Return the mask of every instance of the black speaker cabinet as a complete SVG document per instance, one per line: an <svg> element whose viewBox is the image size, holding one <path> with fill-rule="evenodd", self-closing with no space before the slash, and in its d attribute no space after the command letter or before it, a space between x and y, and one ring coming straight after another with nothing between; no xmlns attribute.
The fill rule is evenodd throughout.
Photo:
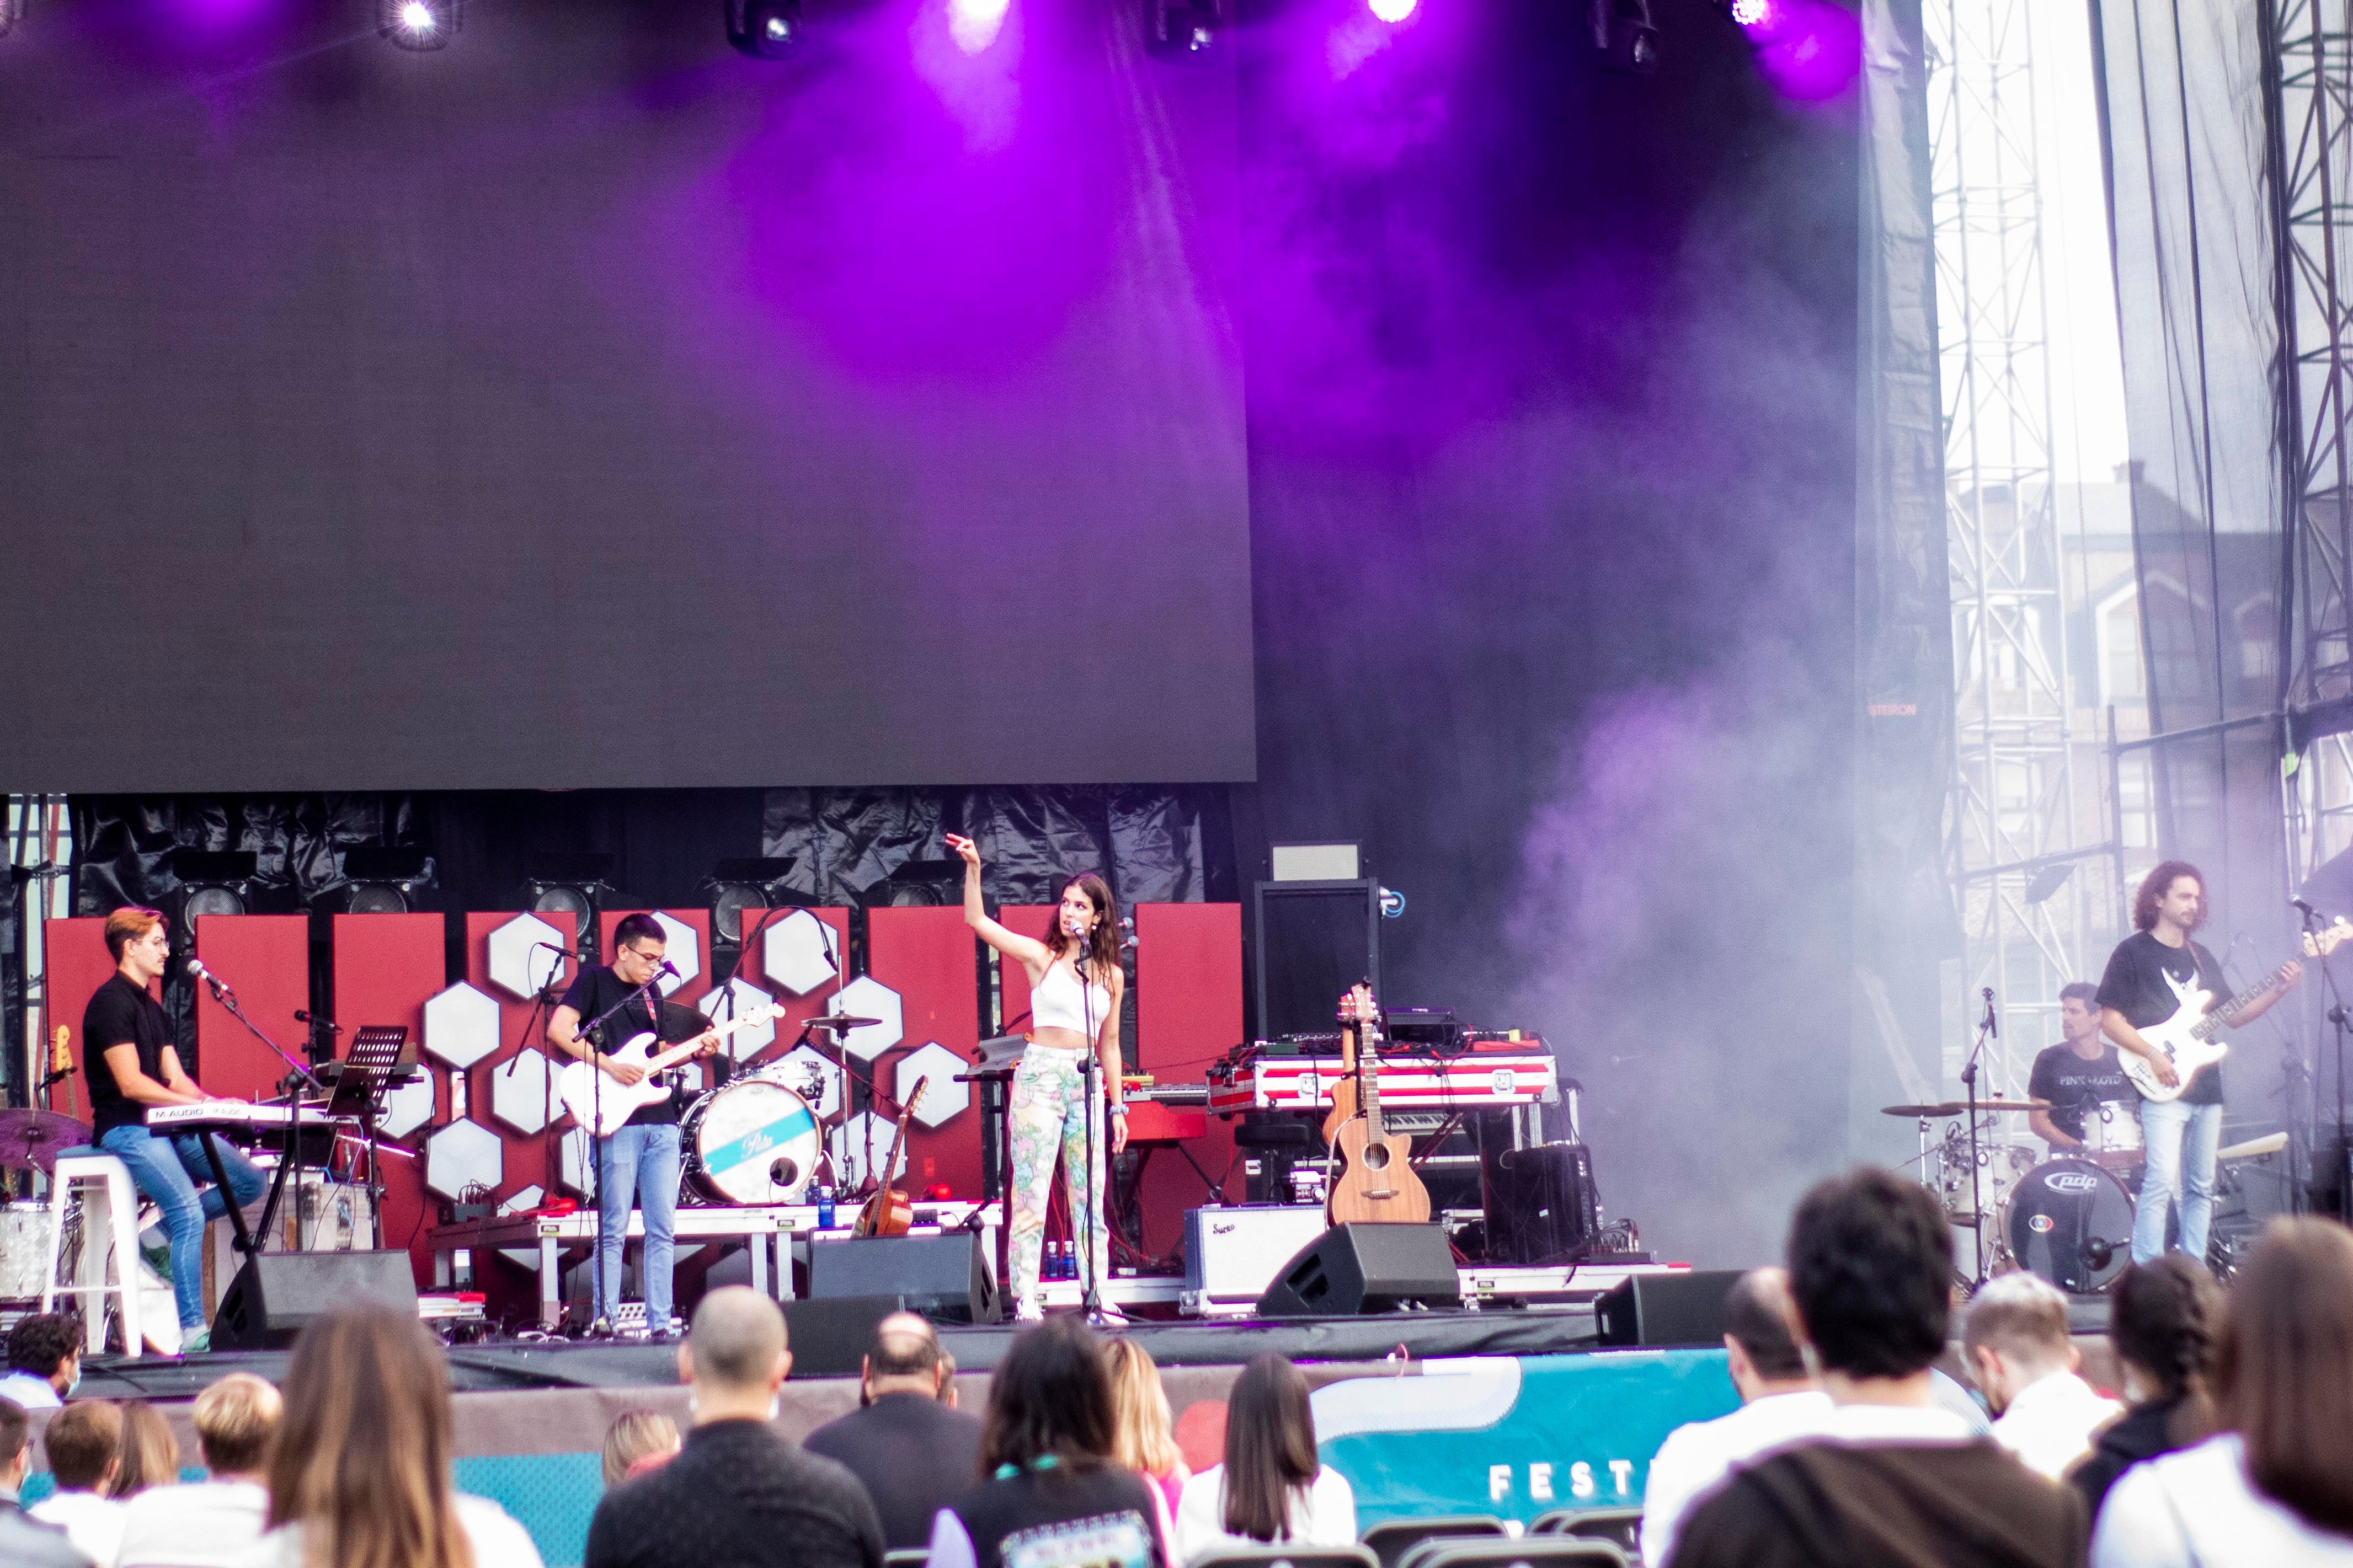
<svg viewBox="0 0 2353 1568"><path fill-rule="evenodd" d="M1301 1250L1278 1273L1254 1309L1260 1317L1362 1315L1389 1311L1412 1303L1439 1309L1460 1306L1460 1278L1441 1225L1360 1223L1335 1226Z"/></svg>
<svg viewBox="0 0 2353 1568"><path fill-rule="evenodd" d="M1589 1150L1580 1142L1553 1142L1523 1149L1504 1148L1486 1152L1485 1213L1489 1263L1552 1267L1577 1261L1598 1243L1599 1218Z"/></svg>
<svg viewBox="0 0 2353 1568"><path fill-rule="evenodd" d="M808 1248L809 1296L812 1300L892 1295L903 1299L905 1307L936 1321L994 1323L999 1315L997 1290L978 1234L961 1230L923 1237L812 1241Z"/></svg>
<svg viewBox="0 0 2353 1568"><path fill-rule="evenodd" d="M404 1248L371 1251L265 1253L248 1258L219 1301L211 1330L211 1345L216 1351L285 1348L311 1322L364 1303L415 1316L418 1309L410 1257Z"/></svg>
<svg viewBox="0 0 2353 1568"><path fill-rule="evenodd" d="M857 1375L877 1324L885 1317L906 1309L903 1298L897 1293L789 1300L784 1303L795 1376Z"/></svg>
<svg viewBox="0 0 2353 1568"><path fill-rule="evenodd" d="M1631 1275L1600 1297L1597 1304L1600 1342L1607 1345L1655 1347L1719 1347L1725 1333L1725 1306L1730 1289L1742 1275L1736 1269Z"/></svg>

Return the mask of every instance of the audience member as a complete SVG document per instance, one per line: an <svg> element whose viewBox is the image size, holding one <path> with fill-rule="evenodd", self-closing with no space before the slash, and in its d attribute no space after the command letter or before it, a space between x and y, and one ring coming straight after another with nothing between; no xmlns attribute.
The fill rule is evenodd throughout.
<svg viewBox="0 0 2353 1568"><path fill-rule="evenodd" d="M269 1531L237 1563L244 1568L537 1568L541 1558L529 1533L493 1501L454 1492L451 1484L453 1424L450 1394L441 1352L416 1316L364 1306L313 1323L298 1336L286 1377L283 1411L267 1460Z"/></svg>
<svg viewBox="0 0 2353 1568"><path fill-rule="evenodd" d="M680 1453L666 1464L604 1495L591 1521L585 1560L591 1568L880 1568L885 1546L875 1508L853 1475L834 1460L803 1452L776 1435L771 1426L791 1361L784 1316L775 1301L746 1287L723 1287L705 1295L678 1351L679 1375L692 1387L693 1425Z"/></svg>
<svg viewBox="0 0 2353 1568"><path fill-rule="evenodd" d="M2274 1220L2238 1273L2224 1307L2212 1372L2220 1436L2131 1468L2110 1489L2091 1545L2093 1568L2274 1568L2353 1564L2353 1235L2331 1221L2310 1217Z"/></svg>
<svg viewBox="0 0 2353 1568"><path fill-rule="evenodd" d="M2120 1365L2129 1407L2126 1415L2097 1434L2092 1453L2066 1477L2085 1499L2089 1517L2095 1521L2110 1486L2132 1465L2200 1441L2213 1430L2213 1412L2209 1392L2212 1346L2221 1310L2221 1291L2202 1266L2177 1251L2127 1269L2111 1287L2110 1342Z"/></svg>
<svg viewBox="0 0 2353 1568"><path fill-rule="evenodd" d="M62 1530L32 1518L22 1510L19 1495L30 1468L29 1420L24 1408L13 1401L0 1396L0 1563L10 1568L93 1568L94 1560L72 1543Z"/></svg>
<svg viewBox="0 0 2353 1568"><path fill-rule="evenodd" d="M0 1397L6 1397L26 1410L58 1407L79 1381L81 1325L78 1318L69 1313L31 1314L15 1323L6 1339L7 1373L0 1379Z"/></svg>
<svg viewBox="0 0 2353 1568"><path fill-rule="evenodd" d="M1690 1508L1740 1464L1822 1428L1831 1405L1809 1372L1790 1326L1787 1272L1768 1267L1745 1273L1726 1296L1725 1343L1728 1373L1742 1406L1728 1415L1682 1426L1669 1436L1650 1464L1644 1488L1641 1545L1644 1562L1665 1564L1672 1555L1676 1529Z"/></svg>
<svg viewBox="0 0 2353 1568"><path fill-rule="evenodd" d="M67 1406L50 1418L43 1433L43 1444L57 1490L48 1498L26 1510L35 1518L62 1529L74 1544L100 1563L114 1564L119 1553L125 1505L107 1494L119 1468L122 1413L118 1405L104 1400L84 1400Z"/></svg>
<svg viewBox="0 0 2353 1568"><path fill-rule="evenodd" d="M2070 1329L2067 1297L2037 1275L2021 1270L1994 1279L1979 1290L1968 1307L1964 1328L1964 1351L1970 1371L1995 1415L1993 1438L2038 1473L2055 1479L2090 1451L2094 1433L2123 1412L2121 1404L2095 1391L2076 1373L2081 1359Z"/></svg>
<svg viewBox="0 0 2353 1568"><path fill-rule="evenodd" d="M110 1495L119 1500L131 1499L151 1488L173 1485L179 1480L180 1450L177 1438L166 1419L146 1401L130 1401L121 1405L121 1461Z"/></svg>
<svg viewBox="0 0 2353 1568"><path fill-rule="evenodd" d="M1111 1381L1101 1342L1078 1317L1059 1317L1023 1331L992 1375L979 1454L980 1483L936 1516L927 1568L1161 1568L1169 1559L1159 1494L1146 1480L1110 1458L1116 1438Z"/></svg>
<svg viewBox="0 0 2353 1568"><path fill-rule="evenodd" d="M1882 1568L1884 1564L1935 1563L1943 1568L2068 1568L2083 1560L2084 1528L2081 1499L2030 1472L1993 1442L1970 1437L1965 1422L1935 1405L1928 1370L1946 1343L1953 1261L1948 1219L1925 1189L1880 1169L1861 1168L1818 1184L1802 1198L1790 1228L1788 1266L1799 1338L1832 1404L1820 1437L1795 1445L1734 1472L1689 1514L1680 1530L1671 1568Z"/></svg>
<svg viewBox="0 0 2353 1568"><path fill-rule="evenodd" d="M602 1478L607 1489L636 1475L658 1467L681 1451L681 1440L675 1422L668 1415L656 1411L640 1409L625 1412L609 1425L602 1447Z"/></svg>
<svg viewBox="0 0 2353 1568"><path fill-rule="evenodd" d="M232 1373L214 1382L198 1395L192 1411L201 1458L209 1474L204 1482L153 1487L127 1502L117 1568L227 1568L249 1553L267 1529L269 1501L266 1468L269 1444L281 1418L283 1402L276 1386L250 1373Z"/></svg>
<svg viewBox="0 0 2353 1568"><path fill-rule="evenodd" d="M1310 1394L1304 1376L1286 1358L1269 1352L1252 1358L1229 1390L1222 1464L1191 1478L1184 1487L1176 1525L1181 1561L1187 1562L1229 1547L1252 1548L1284 1540L1311 1545L1352 1543L1356 1538L1355 1498L1346 1479L1319 1462Z"/></svg>
<svg viewBox="0 0 2353 1568"><path fill-rule="evenodd" d="M1113 1394L1115 1432L1113 1458L1123 1467L1136 1471L1160 1489L1166 1506L1173 1518L1189 1473L1174 1436L1174 1418L1156 1363L1143 1345L1124 1337L1109 1340L1106 1349Z"/></svg>
<svg viewBox="0 0 2353 1568"><path fill-rule="evenodd" d="M804 1439L805 1450L840 1462L863 1484L879 1514L886 1546L890 1550L921 1549L928 1543L935 1514L972 1488L982 1429L977 1418L952 1407L954 1385L934 1329L919 1315L902 1312L882 1318L861 1363L860 1409L822 1426Z"/></svg>

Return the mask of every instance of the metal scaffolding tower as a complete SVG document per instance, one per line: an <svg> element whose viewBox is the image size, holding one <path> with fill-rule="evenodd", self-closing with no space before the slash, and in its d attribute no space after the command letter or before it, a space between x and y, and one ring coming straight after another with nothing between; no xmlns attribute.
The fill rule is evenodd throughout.
<svg viewBox="0 0 2353 1568"><path fill-rule="evenodd" d="M1959 1026L1976 1019L1980 989L1991 987L2001 1010L2000 1051L1979 1087L2022 1087L2034 1047L2055 1037L2060 987L2084 974L2088 943L2113 901L2094 877L2068 874L2085 850L2076 781L2072 731L2061 545L2052 484L2052 423L2030 0L1926 0L1933 195L1957 694L1957 778L1946 825L1953 882L1961 891L1966 946ZM1959 1067L1948 1036L1948 1073Z"/></svg>

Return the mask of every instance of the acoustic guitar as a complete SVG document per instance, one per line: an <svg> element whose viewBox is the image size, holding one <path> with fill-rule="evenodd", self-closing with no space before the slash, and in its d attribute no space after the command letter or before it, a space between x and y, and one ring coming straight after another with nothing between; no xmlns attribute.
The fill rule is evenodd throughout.
<svg viewBox="0 0 2353 1568"><path fill-rule="evenodd" d="M881 1173L881 1186L865 1203L852 1226L852 1237L891 1237L907 1235L913 1223L913 1206L907 1194L892 1187L891 1178L897 1166L909 1122L928 1085L928 1077L920 1078L900 1113L893 1141Z"/></svg>
<svg viewBox="0 0 2353 1568"><path fill-rule="evenodd" d="M1378 1009L1367 986L1359 985L1344 1003L1341 1018L1344 1033L1355 1033L1355 1081L1360 1109L1340 1127L1332 1143L1342 1172L1332 1184L1327 1203L1327 1221L1332 1225L1371 1222L1425 1223L1431 1214L1429 1193L1409 1165L1410 1140L1407 1135L1386 1131L1378 1095Z"/></svg>
<svg viewBox="0 0 2353 1568"><path fill-rule="evenodd" d="M1341 1034L1340 1075L1331 1087L1330 1108L1321 1128L1321 1135L1327 1146L1335 1143L1340 1128L1357 1115L1361 1105L1356 1086L1357 1055L1355 1032L1344 1028ZM1353 1009L1359 1012L1373 1005L1369 984L1361 982L1341 999L1339 1013L1344 1021Z"/></svg>

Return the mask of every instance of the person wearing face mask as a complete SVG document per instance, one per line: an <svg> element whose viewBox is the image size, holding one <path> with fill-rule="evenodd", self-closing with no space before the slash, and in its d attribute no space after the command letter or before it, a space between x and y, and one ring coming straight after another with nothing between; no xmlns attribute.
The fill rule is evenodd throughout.
<svg viewBox="0 0 2353 1568"><path fill-rule="evenodd" d="M977 847L970 838L948 834L946 843L965 863L965 921L992 949L1022 965L1030 982L1032 1030L1013 1079L1010 1117L1013 1161L1010 1232L1010 1297L1017 1318L1034 1320L1043 1315L1037 1288L1047 1211L1058 1153L1063 1169L1083 1289L1107 1278L1109 1243L1102 1200L1106 1161L1126 1147L1119 1019L1124 985L1116 905L1103 879L1088 872L1065 883L1054 919L1042 940L1016 933L986 914ZM1082 1063L1091 1050L1100 1063L1100 1090L1092 1092Z"/></svg>
<svg viewBox="0 0 2353 1568"><path fill-rule="evenodd" d="M69 1313L28 1314L10 1330L6 1341L7 1374L0 1379L0 1394L25 1409L55 1408L72 1394L80 1379L80 1323Z"/></svg>

